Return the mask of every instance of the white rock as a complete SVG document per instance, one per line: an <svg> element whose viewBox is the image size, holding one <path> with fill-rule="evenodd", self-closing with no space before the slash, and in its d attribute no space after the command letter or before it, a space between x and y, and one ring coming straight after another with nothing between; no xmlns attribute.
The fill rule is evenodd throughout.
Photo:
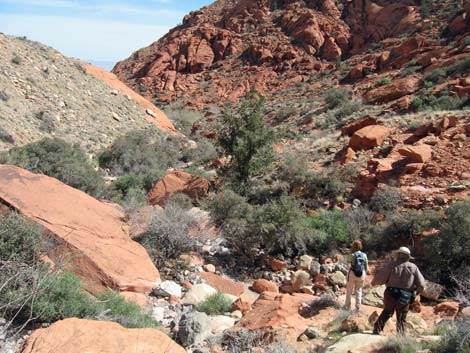
<svg viewBox="0 0 470 353"><path fill-rule="evenodd" d="M241 319L243 317L243 313L241 311L237 310L231 313L231 317L237 319Z"/></svg>
<svg viewBox="0 0 470 353"><path fill-rule="evenodd" d="M154 291L155 293L160 296L165 296L165 297L169 296L173 296L181 298L182 296L182 289L180 285L173 281L163 281Z"/></svg>
<svg viewBox="0 0 470 353"><path fill-rule="evenodd" d="M203 267L206 272L215 273L216 269L214 265L212 264L206 264L208 265L204 265Z"/></svg>
<svg viewBox="0 0 470 353"><path fill-rule="evenodd" d="M155 118L157 118L157 117L154 111L150 109L146 109L146 113L151 116Z"/></svg>
<svg viewBox="0 0 470 353"><path fill-rule="evenodd" d="M164 320L165 314L165 308L161 307L154 307L151 315L153 320L160 323Z"/></svg>
<svg viewBox="0 0 470 353"><path fill-rule="evenodd" d="M182 301L183 306L184 305L197 305L203 301L209 296L217 293L217 290L210 286L206 284L202 283L203 284L197 284L192 286L190 290L187 292Z"/></svg>
<svg viewBox="0 0 470 353"><path fill-rule="evenodd" d="M358 353L366 351L369 351L371 347L378 348L388 339L386 336L363 334L358 334L346 335L334 344L326 349L324 353Z"/></svg>

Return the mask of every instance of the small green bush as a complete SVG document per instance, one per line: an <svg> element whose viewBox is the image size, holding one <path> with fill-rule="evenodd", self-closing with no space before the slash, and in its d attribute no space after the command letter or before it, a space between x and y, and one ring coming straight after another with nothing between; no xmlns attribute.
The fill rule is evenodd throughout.
<svg viewBox="0 0 470 353"><path fill-rule="evenodd" d="M12 134L11 134L6 130L4 128L0 127L0 141L2 141L11 144L15 144L15 140ZM0 119L2 118L1 116Z"/></svg>
<svg viewBox="0 0 470 353"><path fill-rule="evenodd" d="M196 250L197 248L197 243L196 239L188 235L189 229L195 225L196 221L194 217L189 214L186 210L175 204L169 204L162 210L157 210L152 214L152 218L147 228L141 236L137 239L147 250L157 267L161 267L167 260L176 259L183 253Z"/></svg>
<svg viewBox="0 0 470 353"><path fill-rule="evenodd" d="M221 315L231 311L232 303L230 299L222 292L218 292L214 294L209 296L197 306L196 310L203 312L209 315Z"/></svg>
<svg viewBox="0 0 470 353"><path fill-rule="evenodd" d="M410 210L394 211L385 213L385 217L386 221L375 244L377 248L382 250L393 249L406 244L413 245L420 234L424 231L434 228L437 224L440 215L435 211L425 209L424 211Z"/></svg>
<svg viewBox="0 0 470 353"><path fill-rule="evenodd" d="M470 266L467 261L470 255L470 201L462 201L453 204L445 210L445 216L441 221L438 227L440 231L439 235L427 238L426 245L427 255L425 263L425 275L432 279L450 286L455 285L450 279L450 273L457 277L466 278L470 278Z"/></svg>
<svg viewBox="0 0 470 353"><path fill-rule="evenodd" d="M393 211L397 209L400 205L402 201L402 197L399 189L390 187L385 187L387 188L382 188L377 190L373 196L370 201L369 206L373 211L382 213L388 211Z"/></svg>
<svg viewBox="0 0 470 353"><path fill-rule="evenodd" d="M423 99L419 97L414 97L412 100L411 106L414 111L420 111L423 105Z"/></svg>
<svg viewBox="0 0 470 353"><path fill-rule="evenodd" d="M117 293L111 290L107 290L97 295L95 304L97 307L99 312L106 320L116 322L127 328L150 328L158 326L156 322L149 316L143 313L140 307L135 303L128 301Z"/></svg>
<svg viewBox="0 0 470 353"><path fill-rule="evenodd" d="M17 55L16 54L12 57L11 62L16 65L20 65L22 63L22 59Z"/></svg>
<svg viewBox="0 0 470 353"><path fill-rule="evenodd" d="M321 255L332 251L340 246L350 242L349 232L342 212L334 210L335 211L321 211L319 215L309 216L307 219L307 224L309 228L315 230L312 237L313 243L313 248L316 254Z"/></svg>
<svg viewBox="0 0 470 353"><path fill-rule="evenodd" d="M32 303L32 311L34 316L41 322L51 322L71 317L84 318L92 317L97 314L97 310L94 304L92 297L83 290L81 282L78 277L69 272L64 272L51 275L45 277L44 281L40 284L41 290L36 298Z"/></svg>
<svg viewBox="0 0 470 353"><path fill-rule="evenodd" d="M164 176L168 168L174 166L179 159L180 139L172 137L165 138L159 135L158 131L150 130L144 130L140 131L133 131L123 136L117 138L110 147L100 152L98 156L99 165L103 168L109 169L112 174L118 176L122 176L132 174L142 179L146 190L150 190L154 182Z"/></svg>
<svg viewBox="0 0 470 353"><path fill-rule="evenodd" d="M252 211L251 206L247 203L246 198L236 193L230 189L226 189L216 193L210 194L203 203L203 206L210 211L212 221L219 227L232 218L235 219L239 219Z"/></svg>
<svg viewBox="0 0 470 353"><path fill-rule="evenodd" d="M15 262L31 265L35 264L46 249L41 236L42 231L41 228L34 223L15 213L11 212L12 213L0 214L0 258L2 261Z"/></svg>
<svg viewBox="0 0 470 353"><path fill-rule="evenodd" d="M382 77L377 81L377 85L380 86L381 86L391 83L391 79L388 77Z"/></svg>
<svg viewBox="0 0 470 353"><path fill-rule="evenodd" d="M87 155L78 145L72 145L58 138L45 138L37 142L31 143L21 147L15 147L0 156L0 163L18 166L36 173L41 173L58 179L64 183L96 197L103 195L105 187L103 178L101 173L95 170L94 166L91 164Z"/></svg>
<svg viewBox="0 0 470 353"><path fill-rule="evenodd" d="M183 150L183 160L187 162L192 162L196 164L205 164L214 161L218 156L217 150L211 140L204 138L200 138L196 141L197 143L197 147Z"/></svg>
<svg viewBox="0 0 470 353"><path fill-rule="evenodd" d="M381 346L381 351L399 353L414 353L423 349L423 345L414 338L409 336L401 335L388 338L386 342Z"/></svg>
<svg viewBox="0 0 470 353"><path fill-rule="evenodd" d="M447 77L446 72L444 69L436 69L424 75L424 80L430 82L434 83L433 84L441 82L443 79Z"/></svg>
<svg viewBox="0 0 470 353"><path fill-rule="evenodd" d="M325 102L327 106L328 109L334 109L339 107L349 102L351 95L352 94L350 90L343 88L337 88L339 89L334 89L329 91L325 96Z"/></svg>
<svg viewBox="0 0 470 353"><path fill-rule="evenodd" d="M343 215L348 231L349 239L361 239L365 245L369 248L373 248L380 240L379 236L380 232L380 229L375 219L375 213L369 209L363 206L355 208L351 208L345 211Z"/></svg>
<svg viewBox="0 0 470 353"><path fill-rule="evenodd" d="M170 118L176 128L185 135L188 136L191 134L192 127L195 122L202 119L203 117L201 113L197 111L186 109L181 106L174 106L176 107L171 107L164 110L165 114Z"/></svg>

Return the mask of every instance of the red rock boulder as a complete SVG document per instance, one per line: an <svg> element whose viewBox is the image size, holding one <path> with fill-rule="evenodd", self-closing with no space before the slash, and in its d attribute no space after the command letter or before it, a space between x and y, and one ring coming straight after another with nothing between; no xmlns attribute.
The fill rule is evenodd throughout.
<svg viewBox="0 0 470 353"><path fill-rule="evenodd" d="M213 273L207 272L203 272L198 274L207 284L219 291L223 293L229 294L238 297L244 293L245 289L244 285L240 282L236 282L228 278L225 278Z"/></svg>
<svg viewBox="0 0 470 353"><path fill-rule="evenodd" d="M209 181L201 177L180 171L175 171L168 174L154 185L148 195L148 200L149 204L156 205L154 204L163 205L167 201L169 197L175 193L183 193L195 199L205 196L209 189Z"/></svg>
<svg viewBox="0 0 470 353"><path fill-rule="evenodd" d="M257 293L270 292L276 293L280 291L279 290L278 286L274 283L264 279L257 279L259 280L255 280L251 287L252 290Z"/></svg>
<svg viewBox="0 0 470 353"><path fill-rule="evenodd" d="M48 353L55 352L72 353L95 352L118 353L185 353L186 350L174 342L160 330L148 328L144 329L127 329L116 323L72 318L56 322L49 327L34 331L20 351L22 353Z"/></svg>
<svg viewBox="0 0 470 353"><path fill-rule="evenodd" d="M364 96L365 100L369 103L385 103L413 93L419 89L421 84L421 78L418 76L410 76L395 80L391 83L373 89L367 92Z"/></svg>
<svg viewBox="0 0 470 353"><path fill-rule="evenodd" d="M354 121L342 127L341 131L341 135L344 136L350 136L356 132L357 131L367 126L373 125L377 125L377 118L371 115L368 115L360 119Z"/></svg>
<svg viewBox="0 0 470 353"><path fill-rule="evenodd" d="M12 166L0 165L0 199L43 227L57 244L48 254L51 260L63 263L65 267L80 277L85 288L94 293L102 291L109 287L122 291L141 292L149 292L160 280L159 272L153 264L145 249L139 244L131 239L123 222L124 214L112 204L102 202L53 178L37 174Z"/></svg>
<svg viewBox="0 0 470 353"><path fill-rule="evenodd" d="M298 313L302 303L307 303L312 301L315 297L305 294L296 294L294 295L284 294L273 296L261 296L254 304L252 310L248 312L235 327L235 329L242 329L257 330L266 329L271 330L279 328L292 328L301 332L307 328L309 321L305 319Z"/></svg>
<svg viewBox="0 0 470 353"><path fill-rule="evenodd" d="M423 144L424 145L410 146L406 146L399 149L398 151L402 156L406 157L413 163L425 163L432 159L432 150L431 146Z"/></svg>
<svg viewBox="0 0 470 353"><path fill-rule="evenodd" d="M355 151L362 150L367 150L381 145L390 135L392 131L391 129L380 125L371 125L363 128L355 132L352 136L349 143L349 147Z"/></svg>

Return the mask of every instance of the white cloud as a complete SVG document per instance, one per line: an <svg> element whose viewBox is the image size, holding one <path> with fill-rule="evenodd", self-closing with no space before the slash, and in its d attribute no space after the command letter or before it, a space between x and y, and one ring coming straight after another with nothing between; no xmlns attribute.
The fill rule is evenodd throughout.
<svg viewBox="0 0 470 353"><path fill-rule="evenodd" d="M57 16L24 15L0 14L0 31L10 35L24 36L51 46L60 51L67 56L77 57L85 60L112 61L117 61L128 57L132 52L153 42L165 34L174 25L150 25L134 24L116 21L98 19L92 18L86 19L75 17Z"/></svg>

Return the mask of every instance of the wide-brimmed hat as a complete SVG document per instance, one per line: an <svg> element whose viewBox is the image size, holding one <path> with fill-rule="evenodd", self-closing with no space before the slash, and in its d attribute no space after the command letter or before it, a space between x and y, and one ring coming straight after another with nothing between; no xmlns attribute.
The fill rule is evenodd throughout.
<svg viewBox="0 0 470 353"><path fill-rule="evenodd" d="M397 250L396 249L395 253L400 253L406 255L411 259L415 259L411 256L411 252L409 248L403 246L401 247Z"/></svg>

